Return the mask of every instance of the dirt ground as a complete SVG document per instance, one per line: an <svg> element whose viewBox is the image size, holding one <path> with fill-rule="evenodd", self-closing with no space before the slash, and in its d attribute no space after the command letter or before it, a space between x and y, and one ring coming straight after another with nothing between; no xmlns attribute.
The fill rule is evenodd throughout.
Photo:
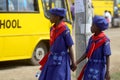
<svg viewBox="0 0 120 80"><path fill-rule="evenodd" d="M37 78L35 76L36 72L39 70L39 66L32 66L27 64L23 61L11 61L7 62L0 62L0 80L37 80ZM112 52L111 59L110 69L111 73L120 72L120 52L119 54L120 46L120 28L111 28L106 31L105 32L109 37L111 41L111 48ZM76 80L73 78L75 76L72 76L72 80Z"/></svg>
<svg viewBox="0 0 120 80"><path fill-rule="evenodd" d="M112 28L108 30L107 29L106 33L109 37L111 41L111 52L112 50L111 60L110 67L111 73L120 72L120 28Z"/></svg>

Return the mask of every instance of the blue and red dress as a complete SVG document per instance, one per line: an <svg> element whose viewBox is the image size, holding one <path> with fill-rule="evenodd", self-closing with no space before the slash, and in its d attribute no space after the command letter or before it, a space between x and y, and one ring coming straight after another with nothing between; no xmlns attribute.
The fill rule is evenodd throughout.
<svg viewBox="0 0 120 80"><path fill-rule="evenodd" d="M111 55L110 42L109 38L105 36L105 35L102 31L98 36L94 36L94 35L89 39L88 46L86 50L86 53L89 53L91 44L94 42L95 44L99 43L100 40L104 40L102 39L105 38L105 42L100 46L94 50L90 58L89 58L84 71L84 75L83 80L104 80L105 79L106 67L106 56L107 56ZM95 46L97 46L96 44ZM80 80L79 78L78 80Z"/></svg>
<svg viewBox="0 0 120 80"><path fill-rule="evenodd" d="M56 27L55 25L51 28L50 35L50 53L49 53L47 61L42 69L41 76L40 74L39 80L71 80L70 67L70 58L68 50L68 46L69 47L73 45L73 41L68 28L65 24L66 23L62 22Z"/></svg>

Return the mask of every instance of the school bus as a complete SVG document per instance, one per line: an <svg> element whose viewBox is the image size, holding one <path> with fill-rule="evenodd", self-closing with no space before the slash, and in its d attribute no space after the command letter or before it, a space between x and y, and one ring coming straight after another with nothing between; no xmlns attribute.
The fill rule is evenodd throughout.
<svg viewBox="0 0 120 80"><path fill-rule="evenodd" d="M106 10L111 11L112 16L113 14L113 10L114 6L113 8L114 4L114 0L92 0L92 2L94 9L94 15L99 15L104 16L104 11Z"/></svg>
<svg viewBox="0 0 120 80"><path fill-rule="evenodd" d="M72 30L71 21L71 16L69 8L68 0L0 0L0 61L1 61L20 60L25 59L29 60L33 65L37 65L39 60L49 51L49 42L50 36L49 38L50 28L51 24L49 20L50 15L48 10L51 8L57 7L66 8L67 12L65 19L64 19L70 29L71 30Z"/></svg>
<svg viewBox="0 0 120 80"><path fill-rule="evenodd" d="M113 8L114 4L114 0L88 0L89 2L93 2L91 3L94 9L94 15L99 15L103 16L104 14L105 9L106 10L111 11L112 16L113 14L113 10L114 6ZM75 2L75 0L71 0L71 2Z"/></svg>

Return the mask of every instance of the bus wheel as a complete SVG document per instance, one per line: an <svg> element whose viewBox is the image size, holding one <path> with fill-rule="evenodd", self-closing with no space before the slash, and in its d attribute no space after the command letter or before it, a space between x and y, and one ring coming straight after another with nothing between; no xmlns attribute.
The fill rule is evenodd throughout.
<svg viewBox="0 0 120 80"><path fill-rule="evenodd" d="M47 52L47 47L45 43L41 42L41 43L37 45L33 53L31 60L32 65L39 65L39 62L44 56Z"/></svg>

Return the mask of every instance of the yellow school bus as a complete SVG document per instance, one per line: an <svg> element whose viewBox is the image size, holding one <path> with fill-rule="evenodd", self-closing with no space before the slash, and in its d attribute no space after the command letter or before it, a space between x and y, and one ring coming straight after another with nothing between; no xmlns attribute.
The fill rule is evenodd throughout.
<svg viewBox="0 0 120 80"><path fill-rule="evenodd" d="M114 1L115 0L88 0L93 3L92 4L92 5L94 9L94 15L99 15L103 16L104 14L105 9L106 10L111 11L112 16L113 15ZM74 2L76 0L71 0L71 2Z"/></svg>
<svg viewBox="0 0 120 80"><path fill-rule="evenodd" d="M113 14L113 10L114 6L113 8L114 4L114 0L92 0L92 2L94 9L94 15L99 15L104 16L104 12L105 10L110 11L111 11L112 16Z"/></svg>
<svg viewBox="0 0 120 80"><path fill-rule="evenodd" d="M39 60L48 52L49 48L49 36L50 28L51 24L49 20L50 15L48 10L51 8L58 7L65 8L67 9L67 13L65 19L64 19L68 26L69 26L70 30L72 29L71 23L71 19L69 7L68 0L0 0L0 61L19 60L26 59L30 60L33 65L37 65Z"/></svg>

